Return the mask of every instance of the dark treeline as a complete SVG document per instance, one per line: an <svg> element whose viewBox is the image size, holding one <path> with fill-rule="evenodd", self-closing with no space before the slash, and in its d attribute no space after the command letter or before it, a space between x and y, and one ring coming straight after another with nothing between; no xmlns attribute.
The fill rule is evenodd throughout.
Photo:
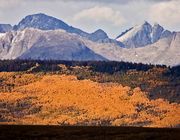
<svg viewBox="0 0 180 140"><path fill-rule="evenodd" d="M0 60L0 72L11 72L16 71L14 72L19 71L25 71L29 69L34 66L35 66L36 62L35 64L35 61L20 60Z"/></svg>
<svg viewBox="0 0 180 140"><path fill-rule="evenodd" d="M137 63L124 62L108 61L69 61L51 60L0 60L0 72L7 71L5 72L20 71L26 71L33 67L37 66L36 70L37 72L42 71L50 71L52 72L60 70L60 69L58 66L58 64L63 64L67 66L67 67L76 66L82 66L86 67L87 66L91 67L92 70L96 72L100 72L112 74L116 72L122 71L125 72L129 70L146 71L155 67L158 68L166 68L166 66L164 65L156 65ZM174 70L171 72L177 72L176 68L171 69L169 70Z"/></svg>
<svg viewBox="0 0 180 140"><path fill-rule="evenodd" d="M178 77L180 77L180 65L178 66L174 66L176 67L169 68L166 74L167 75L169 76L174 75Z"/></svg>

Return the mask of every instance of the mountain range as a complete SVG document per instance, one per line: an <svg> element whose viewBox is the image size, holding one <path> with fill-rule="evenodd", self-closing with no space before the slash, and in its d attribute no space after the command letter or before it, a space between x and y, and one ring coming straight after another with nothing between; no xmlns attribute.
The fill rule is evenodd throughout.
<svg viewBox="0 0 180 140"><path fill-rule="evenodd" d="M180 64L180 32L172 32L165 29L160 25L156 23L157 24L152 25L146 21L139 25L132 27L124 32L121 33L117 38L113 39L109 38L107 34L102 29L98 29L98 30L92 33L88 33L80 29L73 27L58 19L41 13L39 14L29 15L20 21L17 25L13 26L6 24L0 24L0 59L38 59L45 60L43 59L60 60L72 60L85 61L89 60L106 61L123 61L153 64L161 64L168 65L172 66Z"/></svg>

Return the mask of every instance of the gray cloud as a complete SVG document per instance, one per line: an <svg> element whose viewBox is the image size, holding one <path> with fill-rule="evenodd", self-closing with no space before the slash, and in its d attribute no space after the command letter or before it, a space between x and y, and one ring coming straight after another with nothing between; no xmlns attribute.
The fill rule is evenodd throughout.
<svg viewBox="0 0 180 140"><path fill-rule="evenodd" d="M124 30L133 26L141 23L146 20L152 23L157 22L161 24L166 28L172 30L179 30L180 26L179 17L179 5L180 0L0 0L0 23L9 23L13 25L18 23L22 18L30 14L41 13L45 13L45 14L53 16L62 20L70 25L80 28L88 32L92 32L99 28L104 29L111 37L115 37L120 34Z"/></svg>
<svg viewBox="0 0 180 140"><path fill-rule="evenodd" d="M145 1L146 2L166 2L170 1L168 2L173 1L178 1L176 0L63 0L61 1L68 2L78 2L76 1L81 2L89 2L104 3L118 3L125 4L131 2Z"/></svg>

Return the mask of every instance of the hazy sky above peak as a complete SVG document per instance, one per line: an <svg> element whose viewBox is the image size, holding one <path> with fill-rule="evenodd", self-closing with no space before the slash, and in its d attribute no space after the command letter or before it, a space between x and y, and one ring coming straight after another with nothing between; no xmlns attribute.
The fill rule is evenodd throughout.
<svg viewBox="0 0 180 140"><path fill-rule="evenodd" d="M117 36L123 31L135 25L140 24L146 20L151 23L158 23L165 27L166 29L180 31L180 0L0 0L0 23L8 23L13 25L18 23L21 19L30 14L40 13L44 13L55 17L60 19L71 25L86 31L88 32L92 32L100 28L107 32L109 36L113 38Z"/></svg>

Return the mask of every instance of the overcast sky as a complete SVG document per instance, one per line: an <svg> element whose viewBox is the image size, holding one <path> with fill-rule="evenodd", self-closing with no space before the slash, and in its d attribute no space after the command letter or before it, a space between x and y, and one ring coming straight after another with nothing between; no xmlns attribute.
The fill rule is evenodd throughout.
<svg viewBox="0 0 180 140"><path fill-rule="evenodd" d="M160 24L166 28L170 30L180 31L180 0L0 0L0 23L9 23L13 25L18 23L21 19L27 15L31 14L40 13L44 13L55 17L60 19L64 21L70 25L80 28L88 32L92 32L100 28L107 32L110 37L115 37L119 35L122 31L135 25L143 23L145 20L153 24L155 22Z"/></svg>

